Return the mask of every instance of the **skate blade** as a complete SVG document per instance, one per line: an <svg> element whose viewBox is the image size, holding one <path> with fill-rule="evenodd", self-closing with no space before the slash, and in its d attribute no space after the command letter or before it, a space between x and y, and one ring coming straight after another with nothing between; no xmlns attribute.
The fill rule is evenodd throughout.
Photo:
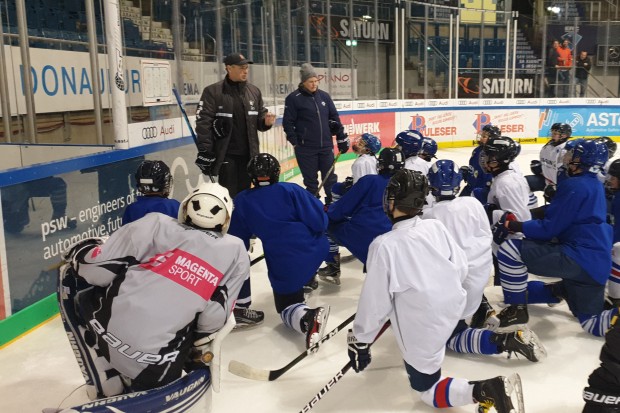
<svg viewBox="0 0 620 413"><path fill-rule="evenodd" d="M533 330L528 329L524 331L524 335L527 340L531 342L534 346L534 351L537 361L541 361L547 357L547 351L543 344L541 343L539 338Z"/></svg>
<svg viewBox="0 0 620 413"><path fill-rule="evenodd" d="M341 281L339 275L338 277L320 276L319 275L319 279L328 283L335 285L341 285Z"/></svg>
<svg viewBox="0 0 620 413"><path fill-rule="evenodd" d="M511 375L511 376L504 378L504 388L506 393L513 401L513 408L510 413L525 413L524 405L523 396L522 384L520 376L516 373ZM514 403L513 394L516 398L516 404Z"/></svg>
<svg viewBox="0 0 620 413"><path fill-rule="evenodd" d="M341 256L340 261L341 264L346 263L352 262L356 260L357 258L353 255L349 255L347 256Z"/></svg>
<svg viewBox="0 0 620 413"><path fill-rule="evenodd" d="M328 305L322 308L324 308L321 318L319 329L310 339L310 344L309 348L312 348L314 346L323 338L327 322L330 312L330 306ZM319 346L310 352L314 353L318 352Z"/></svg>

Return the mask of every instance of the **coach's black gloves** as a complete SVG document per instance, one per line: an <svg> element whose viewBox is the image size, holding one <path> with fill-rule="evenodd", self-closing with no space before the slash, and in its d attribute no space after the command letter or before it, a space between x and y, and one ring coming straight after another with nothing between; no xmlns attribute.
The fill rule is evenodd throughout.
<svg viewBox="0 0 620 413"><path fill-rule="evenodd" d="M345 153L349 150L350 146L350 141L347 134L343 132L340 136L337 136L337 146L340 153Z"/></svg>
<svg viewBox="0 0 620 413"><path fill-rule="evenodd" d="M215 154L207 151L199 151L195 163L205 175L209 176L213 175L213 167L215 163L216 159Z"/></svg>

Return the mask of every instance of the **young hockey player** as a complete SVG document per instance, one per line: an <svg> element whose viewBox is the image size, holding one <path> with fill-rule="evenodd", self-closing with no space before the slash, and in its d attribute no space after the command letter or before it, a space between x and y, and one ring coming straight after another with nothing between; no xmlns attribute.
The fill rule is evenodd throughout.
<svg viewBox="0 0 620 413"><path fill-rule="evenodd" d="M135 174L137 189L142 195L137 197L136 201L128 205L124 213L122 221L124 225L133 222L151 212L159 212L175 218L177 217L180 204L177 200L168 198L172 187L173 179L169 168L163 161L157 160L153 161L149 160L145 160L139 166Z"/></svg>
<svg viewBox="0 0 620 413"><path fill-rule="evenodd" d="M522 220L530 219L531 215L528 205L529 201L529 190L525 178L510 168L510 164L515 160L518 148L514 141L510 138L506 136L491 137L483 147L480 161L482 168L488 172L494 177L488 195L486 208L488 213L498 209L506 211L510 210Z"/></svg>
<svg viewBox="0 0 620 413"><path fill-rule="evenodd" d="M405 160L404 168L412 170L417 170L423 172L427 171L427 162L418 156L424 138L422 134L415 130L407 130L399 133L395 138L395 142L403 153Z"/></svg>
<svg viewBox="0 0 620 413"><path fill-rule="evenodd" d="M432 207L424 210L423 219L437 219L443 223L458 245L465 253L467 260L467 273L461 284L467 294L463 315L447 344L448 348L461 353L473 353L491 355L506 352L510 355L513 352L523 355L530 361L537 362L546 355L546 351L532 331L526 330L500 334L481 328L488 316L486 304L480 305L482 300L486 300L483 295L484 289L488 283L492 267L491 234L487 216L481 204L472 197L457 197L462 177L458 168L452 160L438 160L431 168L428 175L429 184L436 201ZM469 328L463 319L473 316Z"/></svg>
<svg viewBox="0 0 620 413"><path fill-rule="evenodd" d="M558 168L562 167L563 157L565 153L564 147L572 132L571 126L565 123L554 123L550 130L551 135L549 140L542 148L540 152L539 160L532 160L530 166L533 175L529 175L525 177L529 187L532 192L539 191L545 191L546 186L556 186L557 182ZM546 189L546 191L554 191L554 189Z"/></svg>
<svg viewBox="0 0 620 413"><path fill-rule="evenodd" d="M100 239L87 238L72 246L64 255L65 265L60 272L58 296L63 323L83 373L91 399L153 389L173 383L181 377L183 370L196 368L193 357L207 351L213 335L226 324L243 281L248 278L250 266L248 255L242 241L226 233L230 221L233 204L227 190L218 184L204 184L182 200L177 220L163 214L149 214L139 220L121 227L104 242ZM135 397L145 397L143 403L150 402L146 393Z"/></svg>
<svg viewBox="0 0 620 413"><path fill-rule="evenodd" d="M298 185L279 181L280 165L276 158L266 153L261 153L252 157L248 165L248 172L253 184L253 188L240 192L234 199L235 210L233 214L229 233L242 239L248 247L250 238L254 233L262 242L270 282L272 287L276 310L285 325L305 335L307 349L319 341L322 337L329 313L329 307L318 307L311 310L304 302L304 286L314 275L328 252L328 243L325 233L327 226L327 219L321 202L309 192Z"/></svg>
<svg viewBox="0 0 620 413"><path fill-rule="evenodd" d="M327 213L329 219L328 234L333 241L340 245L344 246L365 265L369 246L375 237L388 231L391 226L389 221L382 212L382 202L383 192L390 177L398 170L402 169L404 162L402 152L394 148L385 148L379 153L378 175L367 175L363 177L338 201L329 206ZM320 279L340 286L340 258L337 254L326 259L326 269L318 272Z"/></svg>
<svg viewBox="0 0 620 413"><path fill-rule="evenodd" d="M481 130L480 133L475 137L478 145L472 152L468 166L461 167L463 178L467 183L461 192L459 196L468 196L472 195L485 205L487 197L490 185L491 185L492 175L485 170L480 165L480 156L482 153L482 149L490 137L499 137L501 134L499 127L487 123Z"/></svg>
<svg viewBox="0 0 620 413"><path fill-rule="evenodd" d="M442 376L441 366L445 355L446 343L461 318L466 305L466 293L462 285L467 273L467 257L442 223L435 219L422 220L420 216L428 190L428 180L419 172L405 169L393 175L386 189L383 203L385 212L394 225L392 230L376 238L369 247L368 272L364 282L353 327L347 338L349 356L353 369L357 372L364 370L371 362L370 346L388 318L404 360L411 387L420 393L422 401L431 406L441 408L479 403L479 411L488 411L493 407L500 413L523 412L521 381L518 375L476 381ZM517 395L518 402L516 410L510 397L513 390ZM428 314L434 314L433 321L429 322Z"/></svg>
<svg viewBox="0 0 620 413"><path fill-rule="evenodd" d="M490 324L505 331L520 328L529 321L527 304L558 302L559 297L565 299L571 311L579 321L585 331L596 336L602 336L609 326L611 318L617 314L617 308L603 311L605 284L611 271L612 229L606 221L606 205L603 187L595 176L607 160L608 152L604 144L593 140L585 140L578 143L565 156L565 165L569 177L559 182L556 195L544 212L544 218L523 222L509 212L505 213L494 227L494 238L500 242L510 233L523 232L525 239L509 239L502 243L497 254L504 300L509 306L496 316L491 317ZM561 278L561 282L549 284L527 282L529 272L541 276Z"/></svg>
<svg viewBox="0 0 620 413"><path fill-rule="evenodd" d="M353 163L351 167L352 172L352 176L346 178L344 182L335 183L332 188L333 200L337 200L357 182L362 177L370 174L377 175L377 161L376 154L381 150L381 142L377 136L367 133L365 133L353 142L352 149L358 156Z"/></svg>

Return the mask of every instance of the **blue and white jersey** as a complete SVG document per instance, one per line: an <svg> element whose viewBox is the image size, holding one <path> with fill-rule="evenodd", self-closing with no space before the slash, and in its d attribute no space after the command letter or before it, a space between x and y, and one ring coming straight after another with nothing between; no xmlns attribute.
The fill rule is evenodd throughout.
<svg viewBox="0 0 620 413"><path fill-rule="evenodd" d="M354 161L351 168L352 170L353 183L355 184L360 178L366 175L374 175L378 174L377 167L378 162L377 159L374 155L366 154L362 154Z"/></svg>
<svg viewBox="0 0 620 413"><path fill-rule="evenodd" d="M601 284L605 284L609 276L611 268L612 228L606 221L606 215L607 211L603 185L598 181L595 173L585 173L581 175L571 177L560 182L553 200L546 208L544 219L540 220L531 220L523 223L523 233L527 238L545 241L550 241L555 238L562 244L562 251L578 263L596 281Z"/></svg>

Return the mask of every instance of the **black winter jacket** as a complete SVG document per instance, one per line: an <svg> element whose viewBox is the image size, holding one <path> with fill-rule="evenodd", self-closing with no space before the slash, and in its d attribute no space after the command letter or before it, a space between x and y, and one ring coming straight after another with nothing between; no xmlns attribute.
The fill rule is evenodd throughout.
<svg viewBox="0 0 620 413"><path fill-rule="evenodd" d="M329 120L337 121L340 125L340 119L332 99L328 93L318 89L315 93L310 93L300 84L299 88L287 96L285 100L285 108L283 118L283 127L288 141L294 146L298 145L310 147L333 148L333 141L329 125Z"/></svg>
<svg viewBox="0 0 620 413"><path fill-rule="evenodd" d="M233 118L233 101L237 95L233 87L240 87L244 97L242 103L246 113L245 120L250 153L250 157L259 153L258 131L267 131L272 127L265 124L265 117L267 110L264 106L261 92L257 86L244 82L239 82L236 86L227 78L204 88L197 110L196 121L197 146L199 151L205 151L216 154L214 169L216 175L226 155L231 136L235 129L234 124L241 120ZM217 115L231 120L228 136L217 140L213 130L213 122Z"/></svg>

